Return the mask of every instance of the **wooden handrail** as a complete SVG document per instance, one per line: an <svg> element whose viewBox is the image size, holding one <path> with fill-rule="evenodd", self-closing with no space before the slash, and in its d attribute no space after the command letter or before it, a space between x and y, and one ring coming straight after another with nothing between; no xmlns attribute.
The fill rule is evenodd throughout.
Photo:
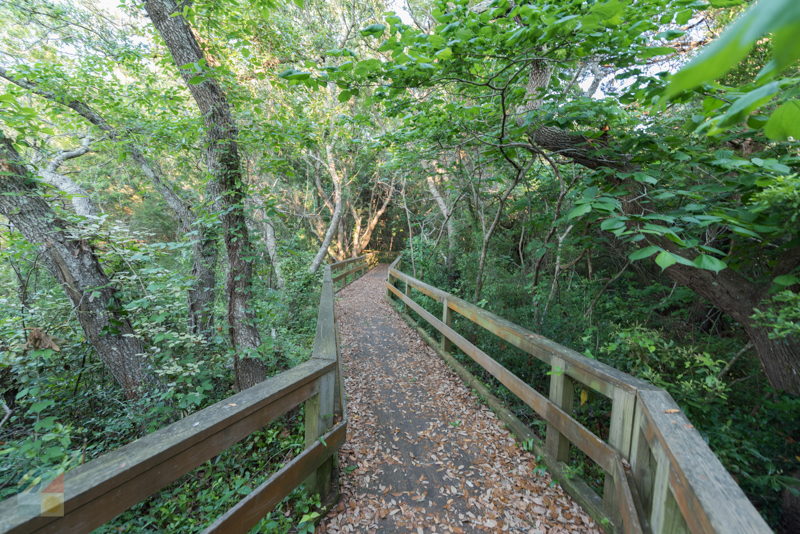
<svg viewBox="0 0 800 534"><path fill-rule="evenodd" d="M41 510L20 505L17 495L0 503L0 533L77 533L88 532L110 520L305 401L306 449L210 526L206 532L246 532L304 480L309 491L325 492L331 484L332 458L345 438L347 423L343 388L336 386L341 383L334 309L334 291L330 265L324 268L316 335L311 359L297 366L74 469L64 474L63 515L56 517L42 515ZM333 413L340 419L335 425Z"/></svg>
<svg viewBox="0 0 800 534"><path fill-rule="evenodd" d="M583 494L589 488L581 484L581 503L603 503L594 513L611 519L618 530L627 532L679 533L769 533L769 527L666 391L600 362L591 359L400 271L398 257L389 267L386 283L387 295L396 297L442 335L441 351L454 344L548 422L545 448L540 449L548 466L560 473L569 456L569 445L575 445L607 473L603 497ZM549 398L531 387L453 329L451 312L456 313L543 362L551 366ZM612 406L609 436L604 440L592 433L571 416L574 383L580 383L611 399ZM442 319L436 317L411 298L411 288L442 305ZM405 283L405 292L395 286L395 281Z"/></svg>

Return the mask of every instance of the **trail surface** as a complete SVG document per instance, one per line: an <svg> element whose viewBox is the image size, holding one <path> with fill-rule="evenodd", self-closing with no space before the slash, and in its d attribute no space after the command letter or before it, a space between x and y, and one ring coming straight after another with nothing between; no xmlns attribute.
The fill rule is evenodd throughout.
<svg viewBox="0 0 800 534"><path fill-rule="evenodd" d="M341 450L341 499L320 524L319 532L441 533L490 532L519 532L549 534L568 532L600 532L588 515L545 473L537 470L534 456L516 446L511 435L491 411L483 405L428 345L403 321L385 300L384 282L387 266L381 265L338 293L336 306L349 417L348 440Z"/></svg>

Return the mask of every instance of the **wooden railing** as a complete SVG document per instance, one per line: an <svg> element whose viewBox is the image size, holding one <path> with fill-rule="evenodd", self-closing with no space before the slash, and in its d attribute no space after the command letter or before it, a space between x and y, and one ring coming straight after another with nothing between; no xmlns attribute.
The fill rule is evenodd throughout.
<svg viewBox="0 0 800 534"><path fill-rule="evenodd" d="M204 530L208 533L246 533L294 489L304 482L308 492L329 495L334 455L346 438L347 420L337 347L332 269L341 269L341 263L325 266L318 316L316 335L311 359L170 425L65 473L63 488L63 510L44 510L21 505L17 496L0 502L0 533L84 533L100 526L299 405L305 403L305 449L277 472Z"/></svg>
<svg viewBox="0 0 800 534"><path fill-rule="evenodd" d="M765 533L772 532L739 487L666 391L602 363L584 356L400 271L398 258L390 265L386 283L389 298L394 295L442 335L441 343L434 347L454 366L461 376L480 388L480 382L447 353L454 344L545 420L547 427L544 447L537 444L536 448L567 491L597 519L607 518L617 531L665 533ZM452 328L453 311L551 367L549 397L535 390ZM571 416L575 383L589 388L611 400L610 430L606 440L596 435ZM606 475L602 499L582 481L569 480L564 470L572 444L601 468ZM532 437L533 433L494 397L493 407L522 440ZM412 289L442 304L441 319L430 313L410 297ZM404 292L395 285L397 281L405 283ZM481 391L491 396L484 386Z"/></svg>

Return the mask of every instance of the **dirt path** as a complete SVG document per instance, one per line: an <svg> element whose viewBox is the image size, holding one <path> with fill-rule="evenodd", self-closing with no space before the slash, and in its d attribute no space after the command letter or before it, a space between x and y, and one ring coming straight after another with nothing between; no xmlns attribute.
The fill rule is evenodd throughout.
<svg viewBox="0 0 800 534"><path fill-rule="evenodd" d="M380 266L338 293L336 306L349 415L348 440L341 450L341 500L320 524L319 532L518 532L551 534L565 532L600 532L589 517L559 486L553 484L548 473L535 472L535 457L517 447L511 435L491 411L483 406L441 359L412 331L385 301L386 266Z"/></svg>

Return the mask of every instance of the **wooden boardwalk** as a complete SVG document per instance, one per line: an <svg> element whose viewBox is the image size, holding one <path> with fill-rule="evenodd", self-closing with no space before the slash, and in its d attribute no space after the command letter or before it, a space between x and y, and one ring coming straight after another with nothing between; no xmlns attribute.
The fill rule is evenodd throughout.
<svg viewBox="0 0 800 534"><path fill-rule="evenodd" d="M595 524L546 472L537 471L534 455L517 447L511 435L493 413L481 403L429 346L402 320L385 300L386 266L380 266L338 293L336 308L349 417L348 438L341 450L341 499L320 525L319 532L524 532L528 533L601 532Z"/></svg>

